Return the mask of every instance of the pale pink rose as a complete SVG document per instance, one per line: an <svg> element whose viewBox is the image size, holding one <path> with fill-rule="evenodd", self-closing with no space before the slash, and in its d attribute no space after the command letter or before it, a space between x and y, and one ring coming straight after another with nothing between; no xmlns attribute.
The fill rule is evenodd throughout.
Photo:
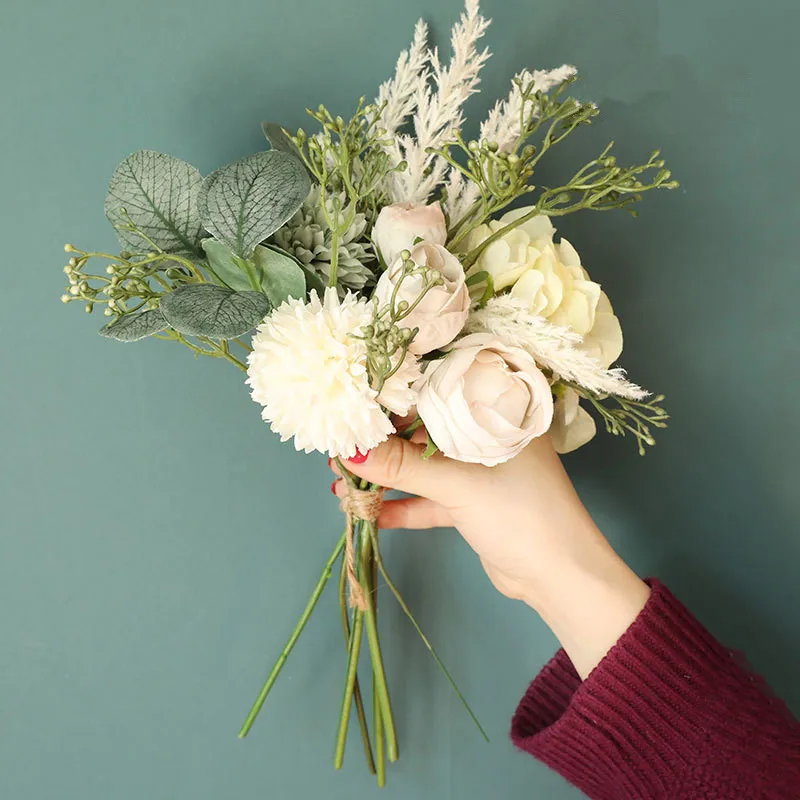
<svg viewBox="0 0 800 800"><path fill-rule="evenodd" d="M403 250L412 250L416 241L420 239L432 244L444 245L447 238L446 220L439 204L423 205L408 203L399 203L386 206L381 209L372 231L372 239L386 265L392 266Z"/></svg>
<svg viewBox="0 0 800 800"><path fill-rule="evenodd" d="M549 431L553 416L553 399L550 385L529 354L520 348L507 346L488 333L475 333L462 338L453 345L445 357L431 362L414 387L417 391L417 411L432 439L444 455L456 460L493 466L509 460L534 439Z"/></svg>
<svg viewBox="0 0 800 800"><path fill-rule="evenodd" d="M443 283L428 289L424 296L409 314L398 323L403 328L418 328L418 332L408 349L412 354L421 355L449 344L461 331L469 314L470 299L463 268L459 260L440 245L424 242L410 248L411 258L417 266L425 266L440 273ZM394 295L396 303L404 301L411 307L421 295L424 287L423 275L414 275L403 278L395 296L394 291L402 273L403 264L400 258L380 276L374 294L381 306L388 304Z"/></svg>

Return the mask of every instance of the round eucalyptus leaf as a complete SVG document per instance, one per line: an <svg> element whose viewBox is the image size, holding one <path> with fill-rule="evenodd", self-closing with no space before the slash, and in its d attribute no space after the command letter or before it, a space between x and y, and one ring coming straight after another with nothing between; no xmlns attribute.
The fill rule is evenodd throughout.
<svg viewBox="0 0 800 800"><path fill-rule="evenodd" d="M311 183L303 164L296 158L277 149L252 155L215 171L204 180L198 200L202 224L217 239L227 244L240 257L249 259L255 247L282 226L298 209L308 194Z"/></svg>
<svg viewBox="0 0 800 800"><path fill-rule="evenodd" d="M227 339L242 335L261 323L272 307L265 294L253 291L235 291L226 287L209 284L186 285L160 298L160 307L168 323L178 331L188 335Z"/></svg>
<svg viewBox="0 0 800 800"><path fill-rule="evenodd" d="M254 289L250 276L250 272L254 275L256 282L260 286L260 274L255 265L235 256L227 245L212 238L207 238L202 240L201 244L206 254L210 271L225 285L237 291L248 291Z"/></svg>
<svg viewBox="0 0 800 800"><path fill-rule="evenodd" d="M129 342L138 341L161 331L167 327L168 323L160 309L153 309L122 316L106 325L98 331L101 336L123 342Z"/></svg>
<svg viewBox="0 0 800 800"><path fill-rule="evenodd" d="M280 250L268 247L258 246L254 250L253 260L260 273L261 286L273 307L277 307L290 297L301 299L306 295L306 278L303 270L292 257Z"/></svg>
<svg viewBox="0 0 800 800"><path fill-rule="evenodd" d="M134 153L120 163L113 173L105 203L106 216L115 228L124 248L138 252L148 252L154 250L154 244L166 252L180 254L197 253L201 231L201 221L197 203L202 184L202 176L192 165L169 155L143 149ZM129 230L132 223L137 230Z"/></svg>

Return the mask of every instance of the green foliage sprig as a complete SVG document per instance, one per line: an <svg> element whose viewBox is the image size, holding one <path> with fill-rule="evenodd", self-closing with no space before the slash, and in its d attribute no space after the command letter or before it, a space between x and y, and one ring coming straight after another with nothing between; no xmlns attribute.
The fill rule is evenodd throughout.
<svg viewBox="0 0 800 800"><path fill-rule="evenodd" d="M643 192L656 188L675 189L676 185L656 150L645 163L628 167L619 166L611 152L613 141L597 157L580 169L564 184L554 188L540 187L531 182L537 165L547 151L564 140L580 126L590 124L600 111L594 104L584 104L563 94L576 78L566 80L549 94L534 89L534 80L525 85L516 82L521 95L520 114L520 133L509 149L501 151L496 142L466 141L460 136L440 149L431 151L440 156L478 187L481 196L461 219L454 222L449 232L448 247L456 251L469 233L522 196L538 191L539 195L530 213L506 225L464 256L465 267L469 267L490 243L536 215L560 216L580 210L604 211L618 208L637 213L630 207L640 200Z"/></svg>
<svg viewBox="0 0 800 800"><path fill-rule="evenodd" d="M664 395L658 395L642 400L635 400L609 395L593 393L577 385L569 384L583 398L588 401L603 420L607 432L617 436L624 436L628 433L634 436L640 455L646 455L646 446L655 446L655 440L650 427L662 429L667 427L668 414L662 406ZM613 404L610 408L609 403Z"/></svg>
<svg viewBox="0 0 800 800"><path fill-rule="evenodd" d="M387 201L384 189L387 175L405 169L405 162L393 167L386 146L386 133L378 124L381 109L373 104L367 104L362 96L353 117L346 122L341 116L333 116L322 104L315 110L307 109L308 114L321 126L321 132L310 136L301 128L293 137L286 134L308 171L321 186L321 208L332 234L331 267L328 286L336 286L337 278L339 240L352 226L357 213L363 213L367 219L367 230L371 230L380 209Z"/></svg>

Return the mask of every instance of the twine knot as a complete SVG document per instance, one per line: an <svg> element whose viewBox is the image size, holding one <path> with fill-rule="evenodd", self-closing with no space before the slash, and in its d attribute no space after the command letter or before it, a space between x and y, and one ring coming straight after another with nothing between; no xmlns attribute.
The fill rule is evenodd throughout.
<svg viewBox="0 0 800 800"><path fill-rule="evenodd" d="M349 592L349 602L351 607L364 611L368 608L368 603L362 586L357 577L355 566L354 529L356 520L362 520L366 522L374 522L378 519L383 502L384 489L367 490L357 489L345 483L346 493L341 501L341 507L346 517L346 539L345 548L346 570Z"/></svg>

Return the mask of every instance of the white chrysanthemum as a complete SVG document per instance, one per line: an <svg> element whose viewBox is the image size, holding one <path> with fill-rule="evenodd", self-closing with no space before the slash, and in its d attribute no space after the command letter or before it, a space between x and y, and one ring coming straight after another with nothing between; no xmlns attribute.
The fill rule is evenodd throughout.
<svg viewBox="0 0 800 800"><path fill-rule="evenodd" d="M385 383L380 396L370 386L366 363L366 343L357 337L364 326L371 323L373 315L369 301L349 293L340 301L335 290L327 288L322 303L314 291L307 302L291 298L274 310L258 328L252 339L253 352L248 357L248 379L253 399L263 406L262 417L284 441L294 437L297 450L327 452L333 457L351 458L358 448L362 453L376 446L394 432L394 427L381 405L395 413L405 414L415 399L409 385L420 374L415 361L411 358Z"/></svg>

